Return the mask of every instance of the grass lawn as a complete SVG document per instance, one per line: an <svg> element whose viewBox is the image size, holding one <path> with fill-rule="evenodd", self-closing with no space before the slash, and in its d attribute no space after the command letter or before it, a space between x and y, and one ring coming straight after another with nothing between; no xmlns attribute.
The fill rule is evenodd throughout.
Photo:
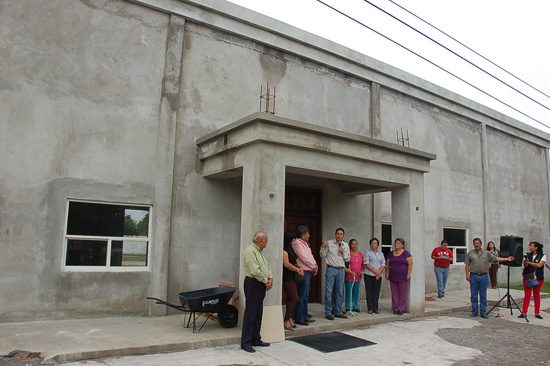
<svg viewBox="0 0 550 366"><path fill-rule="evenodd" d="M542 287L541 289L541 293L550 293L550 282L545 282ZM510 289L521 290L523 290L523 285L519 285L515 286L510 286ZM504 288L508 288L505 286L499 286L497 287Z"/></svg>
<svg viewBox="0 0 550 366"><path fill-rule="evenodd" d="M134 255L128 254L124 254L122 260L125 261L144 261L146 260L146 256L144 253L143 255L139 254Z"/></svg>

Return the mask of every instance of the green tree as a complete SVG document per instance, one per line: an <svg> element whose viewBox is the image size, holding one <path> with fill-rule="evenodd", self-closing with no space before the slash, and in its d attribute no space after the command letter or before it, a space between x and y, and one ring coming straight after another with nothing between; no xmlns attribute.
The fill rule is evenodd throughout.
<svg viewBox="0 0 550 366"><path fill-rule="evenodd" d="M132 236L137 235L137 225L130 215L126 215L124 221L124 235L127 236Z"/></svg>
<svg viewBox="0 0 550 366"><path fill-rule="evenodd" d="M147 213L137 225L136 232L138 233L135 235L146 237L148 236L149 218L149 213Z"/></svg>

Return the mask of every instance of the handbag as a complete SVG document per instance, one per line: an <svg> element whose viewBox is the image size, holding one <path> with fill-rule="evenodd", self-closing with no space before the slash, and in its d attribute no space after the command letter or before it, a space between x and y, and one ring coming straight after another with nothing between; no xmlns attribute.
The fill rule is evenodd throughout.
<svg viewBox="0 0 550 366"><path fill-rule="evenodd" d="M297 272L295 272L295 281L296 283L300 283L304 280L304 276L302 276Z"/></svg>
<svg viewBox="0 0 550 366"><path fill-rule="evenodd" d="M538 280L534 278L530 278L526 280L526 284L528 288L532 288L538 286L539 284Z"/></svg>
<svg viewBox="0 0 550 366"><path fill-rule="evenodd" d="M534 272L528 272L530 273L525 273L524 276L523 276L526 282L526 284L528 288L532 288L538 286L539 284L538 280L535 277Z"/></svg>

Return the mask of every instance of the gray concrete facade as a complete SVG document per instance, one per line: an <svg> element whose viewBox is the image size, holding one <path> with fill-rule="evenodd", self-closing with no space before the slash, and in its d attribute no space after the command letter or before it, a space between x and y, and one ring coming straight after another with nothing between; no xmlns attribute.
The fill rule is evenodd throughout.
<svg viewBox="0 0 550 366"><path fill-rule="evenodd" d="M323 190L322 237L330 239L336 227L346 227L347 238L356 237L364 251L371 236L381 237L381 223L392 224L392 237L403 236L415 260L408 306L412 314L424 314L424 294L436 290L430 252L440 242L444 227L466 230L468 249L474 236L497 242L500 235L512 234L544 243L550 234L549 175L549 135L407 73L316 36L226 2L210 0L189 1L169 0L117 1L93 0L8 0L0 3L0 208L0 322L129 314L166 314L168 309L145 300L148 295L178 303L178 292L217 286L220 279L242 284L241 253L258 229L270 235L266 252L277 280L281 274L286 185ZM64 264L69 201L77 201L150 207L148 266L141 268L75 268ZM260 86L276 86L276 115L259 113ZM266 311L281 325L281 284L278 280L266 299ZM463 264L454 264L448 286L452 289L467 289ZM396 144L396 130L409 130L410 148ZM520 281L519 271L512 270L513 281Z"/></svg>

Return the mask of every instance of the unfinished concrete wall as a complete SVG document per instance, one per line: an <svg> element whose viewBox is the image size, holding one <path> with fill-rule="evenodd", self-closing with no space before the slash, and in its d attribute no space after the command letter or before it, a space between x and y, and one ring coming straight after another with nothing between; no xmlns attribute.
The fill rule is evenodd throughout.
<svg viewBox="0 0 550 366"><path fill-rule="evenodd" d="M215 286L218 280L238 282L241 199L241 181L237 179L229 182L206 179L197 170L195 154L195 140L244 116L259 111L260 86L276 87L276 113L344 131L364 134L368 132L368 86L366 82L359 83L313 63L236 36L191 23L187 23L185 33L180 106L178 117L177 163L175 169L174 210L172 220L172 243L170 252L169 299L177 302L177 293L186 290ZM350 207L346 204L342 212L348 216L356 207L355 203ZM205 279L200 268L206 264L212 269ZM360 197L345 197L346 200L363 201ZM221 252L224 260L220 262Z"/></svg>
<svg viewBox="0 0 550 366"><path fill-rule="evenodd" d="M470 243L474 235L494 239L502 233L516 233L531 241L549 236L547 150L550 138L508 118L370 58L261 16L245 13L241 22L239 8L230 4L199 0L206 8L178 1L115 1L9 0L0 2L0 172L0 320L147 313L149 304L144 298L153 291L175 303L179 292L217 285L218 280L238 281L240 268L241 222L243 191L248 189L239 177L225 180L208 179L201 176L195 140L259 110L260 85L276 87L276 112L279 116L394 143L397 129L409 129L410 147L437 155L425 177L425 252L429 254L441 239L443 226L467 228ZM152 267L143 271L118 272L62 270L67 199L146 205L152 207ZM355 237L364 251L373 232L374 216L391 223L391 194L383 193L375 204L371 195L342 196L339 181L320 178L297 179L294 175L287 184L323 189L323 236L330 238L338 225L346 228L347 238ZM427 291L435 288L431 261L426 258L424 268L415 267L414 275L424 275ZM461 265L453 266L449 289L467 287ZM488 125L484 141L480 125ZM232 16L218 13L218 4ZM482 151L486 142L487 162ZM277 250L278 242L267 250Z"/></svg>
<svg viewBox="0 0 550 366"><path fill-rule="evenodd" d="M498 247L500 235L517 235L526 237L526 241L546 237L548 228L548 197L546 161L546 149L542 148L508 133L489 128L486 141L488 154L487 164L483 164L482 126L479 122L432 106L395 92L383 91L381 95L381 121L382 139L397 141L396 131L408 131L410 146L437 154L437 159L431 163L431 170L425 177L426 222L425 226L427 254L439 244L443 236L443 228L459 228L467 230L467 242L470 250L473 237L481 237L484 243L492 239ZM464 265L456 262L452 267L448 283L448 289L468 288L468 284L464 280ZM437 292L432 260L427 260L425 271L427 292ZM390 197L385 196L382 217L388 217ZM521 281L520 270L511 277L514 284ZM487 197L483 196L484 172L487 179ZM505 271L500 271L500 282L505 280ZM487 222L487 234L485 228L484 215ZM485 207L490 209L486 214Z"/></svg>
<svg viewBox="0 0 550 366"><path fill-rule="evenodd" d="M0 247L2 251L0 270L0 319L23 319L79 316L100 311L108 313L144 312L146 307L142 299L148 288L150 274L146 272L124 273L62 271L63 243L68 198L113 202L153 204L155 185L160 89L163 75L168 16L151 10L124 2L52 1L2 1L0 12L2 32L0 36L0 133L2 140L0 147L0 232Z"/></svg>
<svg viewBox="0 0 550 366"><path fill-rule="evenodd" d="M530 241L538 241L544 244L549 236L546 213L548 209L548 188L545 184L548 175L545 165L547 161L546 149L518 139L493 129L487 129L487 148L488 162L487 199L489 209L486 215L488 226L486 241L492 240L499 247L500 236L511 235L523 237L523 244L524 252L528 252L528 245ZM512 282L521 284L521 268L512 268L510 273ZM498 275L498 283L505 284L507 280L507 268L503 266Z"/></svg>

